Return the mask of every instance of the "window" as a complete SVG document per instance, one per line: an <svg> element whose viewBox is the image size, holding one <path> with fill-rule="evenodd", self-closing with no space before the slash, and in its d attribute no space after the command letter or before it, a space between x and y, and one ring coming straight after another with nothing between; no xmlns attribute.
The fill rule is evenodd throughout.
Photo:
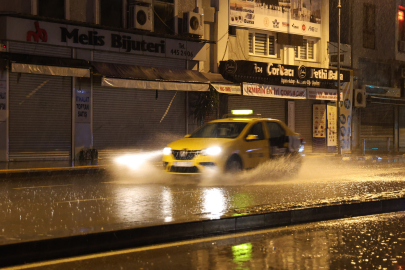
<svg viewBox="0 0 405 270"><path fill-rule="evenodd" d="M254 55L261 56L276 56L275 36L266 33L254 32L250 32L249 35L249 53Z"/></svg>
<svg viewBox="0 0 405 270"><path fill-rule="evenodd" d="M123 0L99 0L100 6L100 23L101 25L113 27L120 28L122 27L123 15L122 9L123 5Z"/></svg>
<svg viewBox="0 0 405 270"><path fill-rule="evenodd" d="M375 34L376 29L375 24L375 5L369 4L364 4L363 13L363 46L364 48L375 49L375 38L376 32Z"/></svg>
<svg viewBox="0 0 405 270"><path fill-rule="evenodd" d="M303 39L303 43L302 46L295 46L295 57L296 59L307 60L315 60L315 40L309 39Z"/></svg>
<svg viewBox="0 0 405 270"><path fill-rule="evenodd" d="M270 122L266 122L266 124L268 131L270 134L270 139L274 138L278 138L283 136L285 135L285 131L284 130L278 123Z"/></svg>
<svg viewBox="0 0 405 270"><path fill-rule="evenodd" d="M37 14L40 16L51 18L61 19L65 19L65 0L38 0L37 5Z"/></svg>
<svg viewBox="0 0 405 270"><path fill-rule="evenodd" d="M262 124L261 122L255 124L254 125L250 130L247 135L256 135L258 136L258 140L264 140L264 136Z"/></svg>
<svg viewBox="0 0 405 270"><path fill-rule="evenodd" d="M239 135L243 130L247 124L248 123L234 122L228 123L220 122L218 123L208 123L203 126L191 134L190 138L235 138L239 136Z"/></svg>
<svg viewBox="0 0 405 270"><path fill-rule="evenodd" d="M155 0L153 8L154 8L154 32L166 34L174 34L175 32L175 14L174 16L175 7L174 0L158 0L160 1Z"/></svg>

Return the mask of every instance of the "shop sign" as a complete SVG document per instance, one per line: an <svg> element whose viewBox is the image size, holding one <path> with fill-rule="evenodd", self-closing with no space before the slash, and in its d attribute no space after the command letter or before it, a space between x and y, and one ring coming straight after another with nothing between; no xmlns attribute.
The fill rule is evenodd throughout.
<svg viewBox="0 0 405 270"><path fill-rule="evenodd" d="M232 94L241 95L241 87L238 85L228 85L222 84L224 85L218 84L211 84L219 93Z"/></svg>
<svg viewBox="0 0 405 270"><path fill-rule="evenodd" d="M45 44L78 48L103 50L144 55L149 55L172 58L203 61L206 60L206 51L203 43L142 35L106 30L102 29L55 23L12 17L7 17L7 24L6 39L10 40Z"/></svg>
<svg viewBox="0 0 405 270"><path fill-rule="evenodd" d="M257 0L229 0L229 25L250 28L261 29L271 31L281 32L316 37L321 37L321 0L313 0L305 4L304 1L279 1Z"/></svg>
<svg viewBox="0 0 405 270"><path fill-rule="evenodd" d="M314 104L313 107L313 137L320 138L326 138L326 105L322 104Z"/></svg>
<svg viewBox="0 0 405 270"><path fill-rule="evenodd" d="M90 90L86 89L76 89L75 106L75 116L76 114L75 121L77 123L90 123L91 121L91 114L91 94Z"/></svg>
<svg viewBox="0 0 405 270"><path fill-rule="evenodd" d="M336 146L337 144L337 112L336 103L335 105L331 104L327 104L327 124L328 122L327 129L327 146Z"/></svg>
<svg viewBox="0 0 405 270"><path fill-rule="evenodd" d="M308 99L323 100L327 100L336 101L337 99L337 90L330 89L312 88L307 88L308 95ZM342 100L343 98L343 93L340 93L340 96Z"/></svg>
<svg viewBox="0 0 405 270"><path fill-rule="evenodd" d="M301 99L306 99L306 88L289 87L269 85L257 84L251 84L243 83L243 95L250 96L256 96L265 97L278 98Z"/></svg>
<svg viewBox="0 0 405 270"><path fill-rule="evenodd" d="M222 75L233 78L240 78L247 82L254 83L259 83L262 78L270 80L269 84L273 84L289 86L306 87L324 87L328 84L329 86L337 81L338 73L336 69L328 69L308 67L304 66L305 65L298 66L279 64L241 60L229 60L220 62L220 71ZM346 82L350 81L350 71L344 69L340 74L340 78L341 82Z"/></svg>

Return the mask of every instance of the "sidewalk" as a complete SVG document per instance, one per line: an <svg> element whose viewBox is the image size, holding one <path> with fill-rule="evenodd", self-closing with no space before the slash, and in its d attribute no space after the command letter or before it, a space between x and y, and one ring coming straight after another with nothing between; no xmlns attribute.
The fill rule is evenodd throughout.
<svg viewBox="0 0 405 270"><path fill-rule="evenodd" d="M0 179L19 177L62 175L89 174L106 172L107 169L114 164L114 159L98 159L100 160L76 161L34 161L12 162L0 162ZM356 161L362 163L384 163L405 162L405 154L380 155L374 154L368 154L364 155L356 154L343 154L339 157L334 153L304 153L303 156L306 159L340 160L343 162L351 162ZM156 166L160 166L161 162L155 161Z"/></svg>
<svg viewBox="0 0 405 270"><path fill-rule="evenodd" d="M379 162L384 163L401 162L405 162L405 154L398 153L396 154L384 154L366 153L365 155L356 153L343 153L340 157L333 153L305 153L303 156L306 158L316 158L336 160L340 160L344 162L347 161L359 161L375 163Z"/></svg>

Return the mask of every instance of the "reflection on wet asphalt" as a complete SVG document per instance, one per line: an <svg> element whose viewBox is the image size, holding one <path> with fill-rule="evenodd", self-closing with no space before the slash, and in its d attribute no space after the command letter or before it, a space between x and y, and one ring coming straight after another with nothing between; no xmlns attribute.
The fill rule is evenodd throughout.
<svg viewBox="0 0 405 270"><path fill-rule="evenodd" d="M141 248L73 258L63 261L47 262L40 267L39 264L27 265L27 269L165 269L308 269L401 269L405 269L405 211L396 213L344 219L332 221L320 222L274 229L187 241Z"/></svg>
<svg viewBox="0 0 405 270"><path fill-rule="evenodd" d="M404 190L405 185L403 164L377 164L362 166L347 164L336 165L336 163L308 159L299 174L287 173L289 164L281 162L273 162L236 176L222 175L212 172L197 179L188 177L172 177L150 165L134 171L124 168L116 168L108 175L88 175L55 177L51 178L14 179L0 182L0 244L6 244L15 242L88 233L94 232L153 225L168 222L180 222L219 218L225 214L232 214L235 209L258 208L264 205L279 204L294 202L298 203L321 199L326 201L341 197L356 197Z"/></svg>

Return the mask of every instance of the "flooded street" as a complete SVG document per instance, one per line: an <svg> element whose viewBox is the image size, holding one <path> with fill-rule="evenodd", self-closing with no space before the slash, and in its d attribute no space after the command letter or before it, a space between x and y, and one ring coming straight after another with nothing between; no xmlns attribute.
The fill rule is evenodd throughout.
<svg viewBox="0 0 405 270"><path fill-rule="evenodd" d="M99 254L29 265L18 269L168 269L312 269L405 269L405 211L392 214L386 214L313 223L259 231L193 240Z"/></svg>
<svg viewBox="0 0 405 270"><path fill-rule="evenodd" d="M288 172L288 163L281 161L271 162L256 169L244 172L236 176L219 174L211 172L198 178L192 177L175 177L167 174L152 164L146 164L136 169L119 166L111 168L110 174L65 176L38 178L3 180L0 184L0 245L23 241L74 235L128 228L140 227L175 222L194 221L219 218L254 211L264 208L289 204L302 205L313 201L325 203L373 198L379 199L394 196L400 196L405 189L404 170L402 163L380 164L342 163L306 158L299 173Z"/></svg>

